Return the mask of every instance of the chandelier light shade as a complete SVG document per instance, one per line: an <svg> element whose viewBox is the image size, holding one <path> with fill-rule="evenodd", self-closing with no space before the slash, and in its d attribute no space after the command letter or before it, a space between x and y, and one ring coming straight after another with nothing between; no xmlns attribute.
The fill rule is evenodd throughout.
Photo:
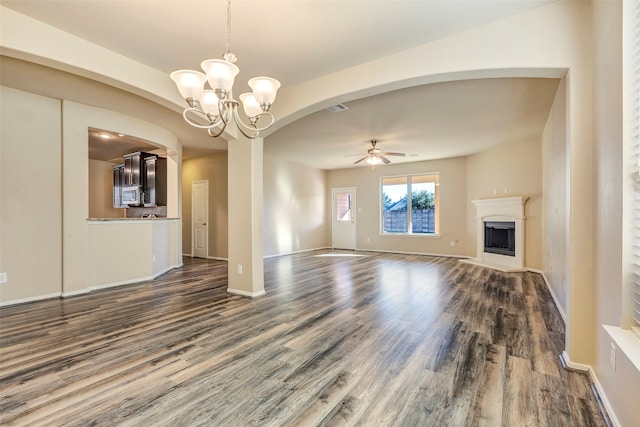
<svg viewBox="0 0 640 427"><path fill-rule="evenodd" d="M280 87L280 81L267 77L258 77L250 79L248 83L253 92L239 95L240 103L233 98L232 89L234 81L240 70L235 64L236 56L230 51L231 17L230 0L227 0L227 50L224 54L222 59L207 59L200 64L204 73L190 70L178 70L170 74L170 78L174 81L181 95L185 100L188 106L183 112L183 117L190 125L207 130L210 136L217 137L222 134L230 122L234 121L242 134L251 139L256 138L260 132L270 127L275 121L275 117L268 111L276 98L277 91ZM247 117L248 124L239 118L238 108L241 102L244 113ZM260 121L267 122L259 125ZM206 88L207 82L210 88Z"/></svg>

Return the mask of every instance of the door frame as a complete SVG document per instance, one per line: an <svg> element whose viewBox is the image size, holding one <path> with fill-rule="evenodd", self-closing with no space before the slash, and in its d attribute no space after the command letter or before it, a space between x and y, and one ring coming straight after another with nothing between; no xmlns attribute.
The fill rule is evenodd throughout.
<svg viewBox="0 0 640 427"><path fill-rule="evenodd" d="M357 213L356 186L346 187L332 188L331 195L332 200L331 205L331 227L332 231L331 240L331 246L333 250L335 248L334 243L335 242L334 235L337 231L335 225L337 221L336 218L336 195L339 193L343 193L348 192L352 193L352 203L351 207L352 211L351 213L352 235L353 248L341 248L339 249L357 250L357 243L356 241L357 235L356 231L357 227Z"/></svg>
<svg viewBox="0 0 640 427"><path fill-rule="evenodd" d="M195 230L196 232L195 221L196 211L194 193L194 188L196 184L205 184L207 189L206 194L206 208L207 212L206 225L206 232L207 234L205 244L205 259L208 258L209 238L208 234L209 226L208 227L209 221L209 179L202 180L192 181L191 186L191 253L191 257L194 258L195 256Z"/></svg>

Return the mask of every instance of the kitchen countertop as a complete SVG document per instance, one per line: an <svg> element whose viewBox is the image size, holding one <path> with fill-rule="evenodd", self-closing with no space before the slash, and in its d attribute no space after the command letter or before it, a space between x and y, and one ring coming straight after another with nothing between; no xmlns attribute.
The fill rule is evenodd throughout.
<svg viewBox="0 0 640 427"><path fill-rule="evenodd" d="M113 221L158 221L173 220L177 220L180 218L175 218L169 217L171 218L161 217L158 217L154 218L87 218L87 221L102 221L106 222Z"/></svg>

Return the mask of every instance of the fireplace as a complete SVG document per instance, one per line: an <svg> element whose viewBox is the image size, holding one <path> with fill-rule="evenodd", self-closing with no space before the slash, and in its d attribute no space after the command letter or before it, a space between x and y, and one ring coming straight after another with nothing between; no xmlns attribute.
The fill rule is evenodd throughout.
<svg viewBox="0 0 640 427"><path fill-rule="evenodd" d="M471 201L476 207L477 235L476 239L477 243L476 257L463 261L508 272L525 271L525 214L524 207L529 197L523 196L476 200Z"/></svg>
<svg viewBox="0 0 640 427"><path fill-rule="evenodd" d="M484 252L515 257L516 252L515 243L515 222L503 221L484 221Z"/></svg>

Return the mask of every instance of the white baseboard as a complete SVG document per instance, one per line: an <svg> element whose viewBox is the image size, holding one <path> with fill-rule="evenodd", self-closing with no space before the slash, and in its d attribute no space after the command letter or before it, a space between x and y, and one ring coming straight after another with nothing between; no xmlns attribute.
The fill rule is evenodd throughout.
<svg viewBox="0 0 640 427"><path fill-rule="evenodd" d="M162 275L171 270L180 267L178 266L170 266L166 268L153 275L153 279L154 279Z"/></svg>
<svg viewBox="0 0 640 427"><path fill-rule="evenodd" d="M3 302L0 303L0 307L2 307L34 302L56 298L58 298L62 295L59 293L53 293L51 294L41 295L37 296L20 299Z"/></svg>
<svg viewBox="0 0 640 427"><path fill-rule="evenodd" d="M194 256L190 253L182 253L182 256L191 257L192 257Z"/></svg>
<svg viewBox="0 0 640 427"><path fill-rule="evenodd" d="M228 288L227 287L227 292L243 296L254 298L262 296L266 294L265 290L264 290L257 292L250 292L236 289Z"/></svg>
<svg viewBox="0 0 640 427"><path fill-rule="evenodd" d="M91 291L104 289L121 286L137 283L145 281L153 280L154 276L147 276L131 279L129 279L122 281L108 283L91 286L89 288Z"/></svg>
<svg viewBox="0 0 640 427"><path fill-rule="evenodd" d="M331 247L327 246L323 246L325 247L321 247L309 249L300 250L291 252L283 253L268 255L263 256L264 259L266 259L278 257L282 256L298 254L302 253L311 252L319 250L331 249Z"/></svg>
<svg viewBox="0 0 640 427"><path fill-rule="evenodd" d="M426 256L441 257L461 259L467 259L471 257L464 255L445 254L437 253L411 252L399 251L382 250L361 248L357 248L356 251L361 251L381 253L401 254L406 255L419 255Z"/></svg>
<svg viewBox="0 0 640 427"><path fill-rule="evenodd" d="M527 268L528 271L536 273L541 275L551 295L556 307L558 310L566 326L567 323L566 316L563 308L560 304L559 301L544 272L540 270L531 268Z"/></svg>
<svg viewBox="0 0 640 427"><path fill-rule="evenodd" d="M228 262L228 258L218 257L207 256L206 260L207 259L216 260L222 261L224 261Z"/></svg>
<svg viewBox="0 0 640 427"><path fill-rule="evenodd" d="M88 289L82 289L84 290L80 290L68 292L62 292L60 296L63 298L66 298L75 296L82 295L90 293L90 290Z"/></svg>
<svg viewBox="0 0 640 427"><path fill-rule="evenodd" d="M571 360L565 349L560 356L564 366L567 368L587 373L589 376L596 390L598 395L594 396L601 401L598 404L602 403L603 408L602 409L607 413L602 416L606 416L613 426L617 427L621 426L599 380L593 369L590 365L582 364L571 361Z"/></svg>

